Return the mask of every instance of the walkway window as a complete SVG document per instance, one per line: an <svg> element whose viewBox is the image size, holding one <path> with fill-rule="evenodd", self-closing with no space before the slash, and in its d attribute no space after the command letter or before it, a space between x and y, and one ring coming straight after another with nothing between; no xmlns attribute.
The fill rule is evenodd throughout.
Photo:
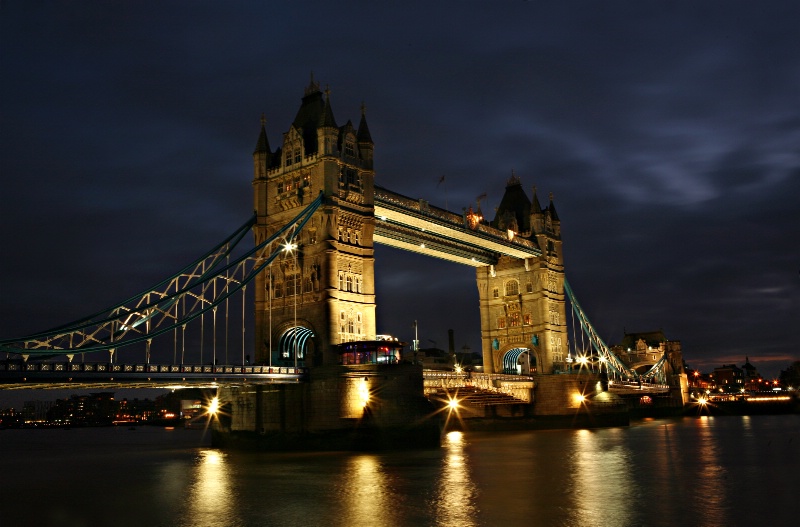
<svg viewBox="0 0 800 527"><path fill-rule="evenodd" d="M493 291L493 298L499 298L499 290L498 288L494 288Z"/></svg>

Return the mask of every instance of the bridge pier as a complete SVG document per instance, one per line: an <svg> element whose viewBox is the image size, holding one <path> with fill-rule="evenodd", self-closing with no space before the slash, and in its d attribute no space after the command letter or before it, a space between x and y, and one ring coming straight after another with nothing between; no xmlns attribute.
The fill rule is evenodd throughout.
<svg viewBox="0 0 800 527"><path fill-rule="evenodd" d="M312 368L308 382L257 386L230 386L218 388L218 398L228 414L221 417L213 432L214 446L248 447L269 450L372 450L388 448L439 447L442 426L440 417L431 403L423 396L421 367L413 365L370 365L357 366L332 366Z"/></svg>

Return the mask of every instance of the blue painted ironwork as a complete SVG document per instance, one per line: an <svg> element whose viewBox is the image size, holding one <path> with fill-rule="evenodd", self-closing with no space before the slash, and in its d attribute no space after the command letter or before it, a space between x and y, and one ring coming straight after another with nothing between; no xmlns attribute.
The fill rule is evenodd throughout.
<svg viewBox="0 0 800 527"><path fill-rule="evenodd" d="M284 244L291 244L323 201L323 192L289 222L270 237L231 261L233 251L257 220L253 217L213 249L164 281L116 305L68 324L20 338L0 340L0 352L42 359L67 355L114 350L134 344L150 342L153 338L185 326L202 315L215 309L236 293L242 290L282 252ZM177 309L180 302L184 310Z"/></svg>

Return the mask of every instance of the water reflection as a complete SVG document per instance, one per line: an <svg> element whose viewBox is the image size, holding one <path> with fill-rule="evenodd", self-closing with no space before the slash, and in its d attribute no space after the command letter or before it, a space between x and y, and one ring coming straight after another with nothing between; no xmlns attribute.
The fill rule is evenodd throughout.
<svg viewBox="0 0 800 527"><path fill-rule="evenodd" d="M697 470L697 474L693 488L693 508L699 516L704 518L704 524L710 527L727 525L725 498L725 482L727 478L726 469L720 464L718 448L719 438L714 435L714 418L705 416L694 421L698 437L693 443L697 445L697 456L694 462Z"/></svg>
<svg viewBox="0 0 800 527"><path fill-rule="evenodd" d="M635 498L636 486L632 477L633 465L630 452L624 437L626 430L615 428L597 432L586 430L578 430L573 437L573 466L572 489L575 506L570 512L571 518L570 525L632 525L630 502Z"/></svg>
<svg viewBox="0 0 800 527"><path fill-rule="evenodd" d="M185 497L185 511L182 521L184 525L191 526L203 525L213 527L236 525L240 522L236 519L237 504L236 496L233 490L232 477L230 464L226 453L211 449L199 450L197 462L193 468L193 477Z"/></svg>
<svg viewBox="0 0 800 527"><path fill-rule="evenodd" d="M339 489L339 494L342 501L341 519L338 524L356 527L360 526L369 527L385 527L396 525L393 500L397 499L390 479L376 456L370 455L358 455L349 459L342 476L343 481Z"/></svg>
<svg viewBox="0 0 800 527"><path fill-rule="evenodd" d="M465 444L463 432L453 431L447 434L445 441L446 456L443 461L442 471L434 504L436 512L436 526L468 527L477 525L476 515L477 511L475 504L477 496L477 488L471 477L466 454L464 450Z"/></svg>

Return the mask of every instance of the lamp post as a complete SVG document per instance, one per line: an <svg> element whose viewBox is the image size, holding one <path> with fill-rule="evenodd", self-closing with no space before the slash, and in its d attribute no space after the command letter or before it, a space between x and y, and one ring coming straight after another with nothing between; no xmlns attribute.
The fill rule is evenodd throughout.
<svg viewBox="0 0 800 527"><path fill-rule="evenodd" d="M292 331L293 332L292 339L293 345L294 364L295 370L297 367L297 351L298 353L297 344L297 284L299 276L299 272L297 268L298 263L297 252L298 245L295 243L287 242L284 247L284 251L292 253L293 257L295 274L293 282L294 282L294 323Z"/></svg>

